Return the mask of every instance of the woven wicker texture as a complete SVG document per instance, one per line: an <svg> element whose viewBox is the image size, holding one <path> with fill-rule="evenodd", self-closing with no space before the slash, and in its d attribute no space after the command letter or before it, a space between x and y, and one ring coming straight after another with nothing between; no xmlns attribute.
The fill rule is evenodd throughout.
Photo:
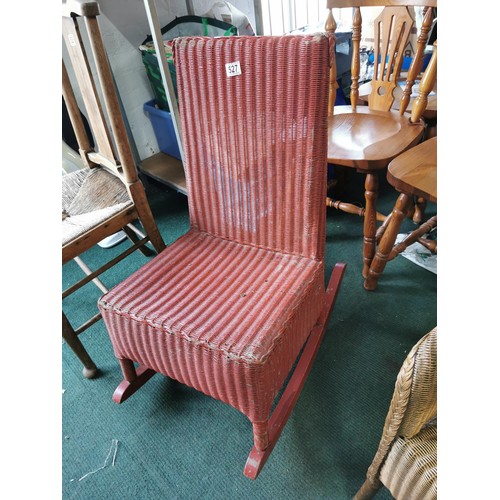
<svg viewBox="0 0 500 500"><path fill-rule="evenodd" d="M432 441L432 427L437 432L437 330L436 327L421 339L412 349L403 363L397 378L393 395L377 452L367 472L367 479L355 498L358 500L372 497L375 492L383 483L396 498L406 499L435 498L437 478L437 443ZM385 468L382 476L381 468Z"/></svg>
<svg viewBox="0 0 500 500"><path fill-rule="evenodd" d="M255 421L265 420L275 395L280 388L306 337L320 313L324 288L323 266L317 261L246 246L191 230L133 276L102 299L100 309L113 307L103 313L117 358L130 358L214 397L237 407Z"/></svg>
<svg viewBox="0 0 500 500"><path fill-rule="evenodd" d="M323 258L325 242L325 208L318 200L326 193L324 163L327 133L325 104L321 96L328 79L325 63L328 59L328 44L323 36L311 37L267 37L191 38L181 39L174 46L174 58L178 66L179 109L183 118L182 135L185 146L186 174L192 227L225 238L270 249L317 258ZM239 61L242 75L226 77L226 64Z"/></svg>
<svg viewBox="0 0 500 500"><path fill-rule="evenodd" d="M62 245L66 244L105 221L125 208L133 204L123 183L111 173L99 168L93 169L85 168L62 176Z"/></svg>
<svg viewBox="0 0 500 500"><path fill-rule="evenodd" d="M395 498L410 500L431 500L437 498L437 426L432 425L423 429L413 437L408 439L398 438L393 444L380 473L380 480Z"/></svg>
<svg viewBox="0 0 500 500"><path fill-rule="evenodd" d="M182 382L233 406L248 416L253 423L265 423L275 398L320 313L324 296L324 273L326 161L326 105L328 78L329 45L326 36L299 36L295 37L266 37L196 38L180 39L174 49L177 73L191 229L154 259L103 297L99 304L117 357L130 359ZM240 62L241 76L226 77L225 64Z"/></svg>
<svg viewBox="0 0 500 500"><path fill-rule="evenodd" d="M412 384L406 410L399 429L399 435L408 438L412 437L418 433L422 428L426 424L437 416L437 329L433 329L418 347L415 353L413 371Z"/></svg>

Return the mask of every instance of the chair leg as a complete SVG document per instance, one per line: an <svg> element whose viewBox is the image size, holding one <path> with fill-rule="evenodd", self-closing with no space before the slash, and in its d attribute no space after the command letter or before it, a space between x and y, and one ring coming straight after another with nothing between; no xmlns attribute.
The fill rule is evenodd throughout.
<svg viewBox="0 0 500 500"><path fill-rule="evenodd" d="M368 500L374 497L377 491L383 486L379 479L371 481L373 480L366 479L361 487L352 500Z"/></svg>
<svg viewBox="0 0 500 500"><path fill-rule="evenodd" d="M377 216L376 206L378 194L378 187L379 185L378 174L374 173L369 173L366 175L365 186L365 199L366 203L365 207L364 226L363 253L363 269L362 274L365 279L367 278L372 260L375 254L376 246Z"/></svg>
<svg viewBox="0 0 500 500"><path fill-rule="evenodd" d="M377 289L378 280L383 272L392 250L400 227L403 220L412 201L412 197L402 193L398 198L392 212L391 219L381 239L375 256L370 266L364 282L364 289L371 291Z"/></svg>
<svg viewBox="0 0 500 500"><path fill-rule="evenodd" d="M115 403L122 403L138 390L141 387L156 373L155 371L146 367L140 366L136 369L132 360L128 359L118 359L124 376L124 380L119 385L114 392L112 399Z"/></svg>
<svg viewBox="0 0 500 500"><path fill-rule="evenodd" d="M129 186L130 192L135 201L138 214L142 224L151 242L157 253L160 253L166 246L154 220L151 209L148 203L144 187L140 181L137 181Z"/></svg>
<svg viewBox="0 0 500 500"><path fill-rule="evenodd" d="M84 377L90 379L95 377L98 371L96 366L80 340L79 340L77 335L64 313L62 313L62 336L68 345L82 363L84 365L83 372Z"/></svg>
<svg viewBox="0 0 500 500"><path fill-rule="evenodd" d="M326 291L323 310L316 324L313 328L305 345L299 359L283 393L268 422L253 423L254 445L248 457L244 470L244 475L251 479L256 479L266 462L278 440L299 397L310 370L315 359L323 338L340 288L346 265L342 263L337 263L334 268Z"/></svg>
<svg viewBox="0 0 500 500"><path fill-rule="evenodd" d="M422 197L417 197L415 205L415 210L413 216L413 222L418 225L421 224L424 218L424 215L427 204L427 201Z"/></svg>
<svg viewBox="0 0 500 500"><path fill-rule="evenodd" d="M139 239L137 235L130 227L126 226L121 230L123 230L129 239L133 244L139 243ZM151 257L155 255L155 252L145 245L142 245L139 249L140 252L147 257Z"/></svg>
<svg viewBox="0 0 500 500"><path fill-rule="evenodd" d="M256 422L252 423L253 429L254 445L256 449L260 451L263 451L269 446L269 441L268 420L263 422Z"/></svg>

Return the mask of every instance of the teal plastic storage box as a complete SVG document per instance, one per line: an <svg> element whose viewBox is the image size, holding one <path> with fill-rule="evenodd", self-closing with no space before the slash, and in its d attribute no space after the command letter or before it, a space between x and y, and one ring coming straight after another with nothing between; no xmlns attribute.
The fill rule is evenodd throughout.
<svg viewBox="0 0 500 500"><path fill-rule="evenodd" d="M168 155L181 160L181 157L170 112L160 109L155 106L155 100L147 101L142 108L149 118L152 124L160 151Z"/></svg>

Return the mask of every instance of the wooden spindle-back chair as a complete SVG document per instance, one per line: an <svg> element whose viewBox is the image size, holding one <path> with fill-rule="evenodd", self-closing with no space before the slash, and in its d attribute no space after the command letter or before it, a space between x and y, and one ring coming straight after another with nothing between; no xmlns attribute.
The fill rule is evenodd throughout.
<svg viewBox="0 0 500 500"><path fill-rule="evenodd" d="M392 160L388 165L387 180L400 194L391 213L379 230L380 239L367 276L364 282L365 290L375 290L379 279L383 272L387 263L406 250L408 246L418 241L433 253L437 253L437 240L424 238L437 227L437 214L422 222L399 243L395 246L395 242L404 218L410 215L413 209L415 198L428 202L437 203L437 136L434 136L411 148ZM434 50L431 59L419 86L419 93L412 107L411 120L418 121L425 109L429 92L434 86L437 75L437 42L434 42Z"/></svg>
<svg viewBox="0 0 500 500"><path fill-rule="evenodd" d="M422 69L424 53L433 19L431 7L437 7L437 0L327 0L328 15L325 29L333 34L337 28L332 9L337 8L353 8L351 87L350 92L350 105L334 106L337 86L335 60L332 60L328 106L328 127L329 131L328 162L333 165L352 168L365 176L365 204L364 208L327 197L326 204L331 207L362 216L364 220L363 235L363 277L367 277L369 268L375 252L377 237L377 222L384 221L386 217L377 211L378 179L379 173L385 170L391 160L420 141L423 135L425 125L423 120L413 121L406 114L413 86ZM359 104L360 46L362 27L362 7L385 7L374 23L374 72L367 106ZM403 63L404 52L414 25L414 20L410 9L417 6L426 8L414 55L401 96L398 110L392 109Z"/></svg>

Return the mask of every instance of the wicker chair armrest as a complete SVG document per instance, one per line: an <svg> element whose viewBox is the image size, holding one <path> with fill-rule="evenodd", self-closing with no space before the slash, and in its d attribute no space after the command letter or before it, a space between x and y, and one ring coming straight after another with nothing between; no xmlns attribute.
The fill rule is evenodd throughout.
<svg viewBox="0 0 500 500"><path fill-rule="evenodd" d="M412 349L406 358L400 370L395 384L395 388L384 426L379 446L367 473L367 479L373 482L377 481L381 467L394 441L400 436L411 437L417 433L436 416L436 408L435 387L430 390L424 389L430 397L426 400L421 390L416 401L411 399L419 384L418 375L427 373L431 371L436 372L436 359L437 327L425 335ZM435 378L430 377L435 382Z"/></svg>

